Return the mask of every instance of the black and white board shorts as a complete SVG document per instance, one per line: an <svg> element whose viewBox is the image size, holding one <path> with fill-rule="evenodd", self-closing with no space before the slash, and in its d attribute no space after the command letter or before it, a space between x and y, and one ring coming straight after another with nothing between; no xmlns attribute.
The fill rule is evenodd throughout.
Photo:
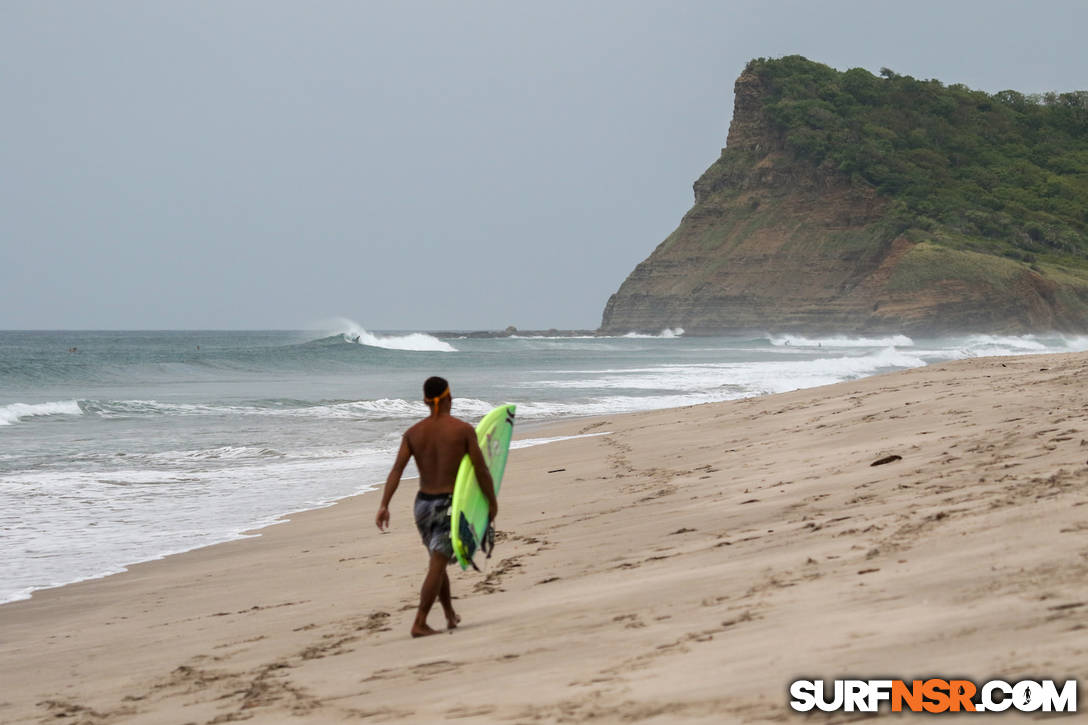
<svg viewBox="0 0 1088 725"><path fill-rule="evenodd" d="M424 545L430 551L452 558L453 554L452 544L450 536L450 508L452 504L452 494L429 494L418 492L414 506L414 517Z"/></svg>

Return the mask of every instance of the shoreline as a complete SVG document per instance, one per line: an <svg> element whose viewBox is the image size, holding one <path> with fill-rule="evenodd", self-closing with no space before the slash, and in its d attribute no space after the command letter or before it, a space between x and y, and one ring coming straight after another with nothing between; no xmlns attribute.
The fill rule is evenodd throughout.
<svg viewBox="0 0 1088 725"><path fill-rule="evenodd" d="M163 561L171 557L186 554L229 543L260 537L265 530L275 526L290 523L293 517L303 513L325 509L343 502L381 489L385 481L377 481L355 492L303 508L295 509L269 517L265 520L243 529L224 539L187 548L167 552L136 561L121 564L117 570L83 577L66 582L31 589L25 596L0 601L0 616L5 605L32 600L35 594L125 574L131 567ZM542 430L558 424L583 420L594 416L572 416L557 420L547 421L532 421L524 425L525 431ZM545 445L567 439L565 435L555 440L541 440L532 446ZM417 476L401 478L402 483L415 480ZM512 445L528 438L514 438ZM390 452L391 462L396 450Z"/></svg>
<svg viewBox="0 0 1088 725"><path fill-rule="evenodd" d="M301 513L321 510L381 488L385 480L379 480L358 491L303 508L289 510L269 517L220 540L154 555L147 558L121 564L115 570L74 579L62 583L33 588L26 595L0 601L0 614L5 605L31 600L36 593L58 589L87 582L95 581L126 573L131 567L165 560L171 557L233 542L259 537L262 531L271 527L290 522L291 518ZM554 426L597 419L608 415L570 415L548 420L530 420L526 422L519 422L512 445L524 439L525 435L531 431L546 431ZM660 410L671 410L679 408L662 408L626 413L617 413L616 416L633 415ZM401 481L413 480L417 477L403 477ZM535 445L546 445L554 441L549 440ZM390 450L390 462L395 454L395 450ZM558 440L568 438L562 435Z"/></svg>
<svg viewBox="0 0 1088 725"><path fill-rule="evenodd" d="M148 558L120 564L116 570L74 579L70 581L31 589L26 596L0 601L0 614L5 605L31 600L38 593L99 580L126 573L131 567L162 561L171 557L225 544L261 536L261 532L268 528L290 522L292 517L302 513L321 510L381 488L385 481L376 481L367 488L304 508L294 509L271 516L220 540L154 555ZM738 398L730 400L675 407L609 414L573 415L547 420L531 420L523 423L519 422L512 445L519 442L521 436L531 431L546 431L553 427L601 418L618 417L708 405L713 405L749 398ZM748 396L758 398L773 394ZM405 478L401 481L412 480L417 477ZM396 452L391 450L390 461ZM798 390L810 390L816 388L801 388ZM547 441L539 445L546 445L553 441ZM561 436L558 440L564 440L567 436Z"/></svg>
<svg viewBox="0 0 1088 725"><path fill-rule="evenodd" d="M799 676L958 674L973 679L1044 675L1062 679L1083 673L1088 630L1083 623L1088 577L1088 352L947 362L787 393L670 409L553 422L534 430L536 437L609 433L519 449L508 464L496 555L483 575L451 570L456 605L466 621L453 635L414 641L407 636L424 562L404 489L393 501L393 531L380 535L373 529L373 501L360 494L296 514L252 536L134 565L120 574L43 590L0 607L0 721L17 723L70 715L91 723L220 721L255 716L261 723L371 718L415 722L461 717L473 722L590 719L666 722L776 721L798 717L785 709L787 682Z"/></svg>

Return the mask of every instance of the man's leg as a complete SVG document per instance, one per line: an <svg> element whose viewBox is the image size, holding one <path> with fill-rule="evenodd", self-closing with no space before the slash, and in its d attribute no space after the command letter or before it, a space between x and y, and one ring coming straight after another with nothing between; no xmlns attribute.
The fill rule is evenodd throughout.
<svg viewBox="0 0 1088 725"><path fill-rule="evenodd" d="M447 628L452 629L456 627L460 621L460 617L455 613L452 603L450 583L448 575L445 569L443 569L441 583L438 596L444 610L447 621Z"/></svg>
<svg viewBox="0 0 1088 725"><path fill-rule="evenodd" d="M448 557L432 551L430 555L429 567L421 589L419 608L411 630L412 637L426 636L439 633L431 628L426 623L427 617L432 606L442 587L442 582L448 562Z"/></svg>

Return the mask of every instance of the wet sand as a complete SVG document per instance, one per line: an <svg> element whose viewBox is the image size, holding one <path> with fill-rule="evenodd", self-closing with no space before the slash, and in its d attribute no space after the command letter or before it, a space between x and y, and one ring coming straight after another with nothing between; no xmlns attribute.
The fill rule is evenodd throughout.
<svg viewBox="0 0 1088 725"><path fill-rule="evenodd" d="M127 573L37 593L31 600L0 606L0 722L158 723L279 722L765 722L802 719L788 710L788 683L797 678L958 676L974 680L1081 676L1088 668L1088 354L966 360L776 396L631 415L570 421L525 434L532 437L608 433L514 451L501 497L498 547L485 575L450 568L461 625L455 632L413 641L408 635L427 558L411 521L412 482L406 480L392 505L392 532L380 535L372 523L379 495L367 493L325 509L298 514L254 537L131 567ZM444 623L437 604L431 626Z"/></svg>

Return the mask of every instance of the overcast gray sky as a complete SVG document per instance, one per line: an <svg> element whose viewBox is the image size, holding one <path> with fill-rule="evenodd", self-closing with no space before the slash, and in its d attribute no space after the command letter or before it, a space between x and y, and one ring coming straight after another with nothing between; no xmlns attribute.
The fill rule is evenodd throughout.
<svg viewBox="0 0 1088 725"><path fill-rule="evenodd" d="M604 302L628 274L677 224L692 202L691 184L721 152L731 115L733 82L749 59L798 53L839 68L881 69L992 91L1011 88L1027 92L1088 89L1088 2L634 2L281 2L63 2L0 0L0 328L301 328L341 315L372 329L597 327Z"/></svg>

